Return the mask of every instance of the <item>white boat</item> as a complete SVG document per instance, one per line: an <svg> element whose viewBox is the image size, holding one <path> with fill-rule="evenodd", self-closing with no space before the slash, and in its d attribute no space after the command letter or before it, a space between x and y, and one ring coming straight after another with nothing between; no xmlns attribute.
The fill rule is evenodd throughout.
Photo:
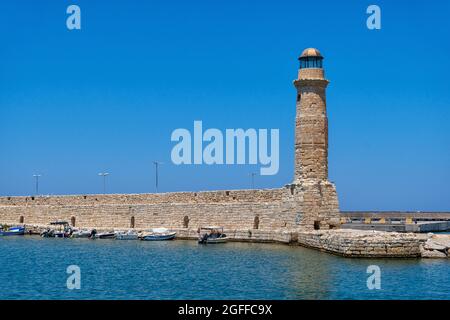
<svg viewBox="0 0 450 320"><path fill-rule="evenodd" d="M106 232L98 233L94 228L94 231L93 229L89 238L92 239L114 239L116 235L115 233L111 231L112 232Z"/></svg>
<svg viewBox="0 0 450 320"><path fill-rule="evenodd" d="M166 228L154 228L142 233L139 238L142 240L147 241L160 241L171 240L175 238L176 234L176 232L172 232Z"/></svg>
<svg viewBox="0 0 450 320"><path fill-rule="evenodd" d="M92 232L93 231L85 230L75 230L71 235L72 238L89 238L91 236Z"/></svg>
<svg viewBox="0 0 450 320"><path fill-rule="evenodd" d="M115 232L116 238L116 240L138 240L139 235L138 234L137 232L133 230L128 230L130 231L119 231Z"/></svg>
<svg viewBox="0 0 450 320"><path fill-rule="evenodd" d="M113 232L103 232L105 233L100 233L96 234L96 238L99 239L114 239L115 237L115 233Z"/></svg>
<svg viewBox="0 0 450 320"><path fill-rule="evenodd" d="M68 222L64 221L52 221L54 222L50 222L49 227L45 230L40 233L41 237L45 237L46 238L50 237L57 238L66 238L70 237L72 230L70 227Z"/></svg>
<svg viewBox="0 0 450 320"><path fill-rule="evenodd" d="M203 244L214 244L223 243L227 242L228 239L226 235L223 231L223 227L212 226L210 227L203 227L199 229L198 243Z"/></svg>

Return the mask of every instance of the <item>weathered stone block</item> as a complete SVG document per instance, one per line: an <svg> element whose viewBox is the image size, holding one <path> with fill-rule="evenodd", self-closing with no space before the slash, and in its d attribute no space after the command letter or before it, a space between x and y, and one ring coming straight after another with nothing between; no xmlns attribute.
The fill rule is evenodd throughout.
<svg viewBox="0 0 450 320"><path fill-rule="evenodd" d="M440 251L436 250L425 250L421 252L421 256L424 258L447 258L447 255L444 253Z"/></svg>

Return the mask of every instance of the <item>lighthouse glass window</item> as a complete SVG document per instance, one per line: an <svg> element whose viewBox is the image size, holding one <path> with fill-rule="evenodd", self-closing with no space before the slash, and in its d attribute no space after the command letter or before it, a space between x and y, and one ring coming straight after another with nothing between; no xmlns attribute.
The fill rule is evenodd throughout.
<svg viewBox="0 0 450 320"><path fill-rule="evenodd" d="M300 68L322 68L322 59L320 58L303 58L302 60L301 58Z"/></svg>

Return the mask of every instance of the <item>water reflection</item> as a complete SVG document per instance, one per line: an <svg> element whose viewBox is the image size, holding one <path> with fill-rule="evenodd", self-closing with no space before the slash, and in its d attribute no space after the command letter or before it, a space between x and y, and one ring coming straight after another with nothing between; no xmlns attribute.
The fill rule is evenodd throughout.
<svg viewBox="0 0 450 320"><path fill-rule="evenodd" d="M450 264L449 260L389 259L348 259L304 248L283 245L240 243L201 246L192 241L152 242L104 240L91 241L84 239L44 239L37 237L9 238L0 239L0 282L8 284L9 291L0 291L0 299L296 299L450 299ZM71 291L66 288L66 267L72 264L79 265L82 273L82 289ZM380 265L382 290L369 290L366 285L367 275L366 270L370 264Z"/></svg>

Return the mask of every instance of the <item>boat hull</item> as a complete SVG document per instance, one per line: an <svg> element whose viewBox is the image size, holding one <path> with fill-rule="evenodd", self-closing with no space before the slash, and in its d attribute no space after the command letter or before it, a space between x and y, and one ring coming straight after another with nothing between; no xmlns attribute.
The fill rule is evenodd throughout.
<svg viewBox="0 0 450 320"><path fill-rule="evenodd" d="M116 236L116 240L138 240L138 235L136 234L127 234L121 235L123 234L117 234Z"/></svg>
<svg viewBox="0 0 450 320"><path fill-rule="evenodd" d="M0 231L0 236L11 236L24 235L25 231L25 228L19 227L15 228L10 228L9 230L5 231Z"/></svg>
<svg viewBox="0 0 450 320"><path fill-rule="evenodd" d="M227 242L228 239L225 237L223 238L207 239L206 242L208 244L218 244Z"/></svg>
<svg viewBox="0 0 450 320"><path fill-rule="evenodd" d="M96 238L101 239L113 239L115 238L115 234L100 234L99 236L98 234Z"/></svg>
<svg viewBox="0 0 450 320"><path fill-rule="evenodd" d="M13 232L7 231L3 231L5 232L0 232L0 236L17 236L24 235L24 231L20 232L16 232L12 231Z"/></svg>
<svg viewBox="0 0 450 320"><path fill-rule="evenodd" d="M145 235L140 238L141 240L146 241L163 241L172 240L175 238L176 234L174 231L173 233L161 235Z"/></svg>
<svg viewBox="0 0 450 320"><path fill-rule="evenodd" d="M115 233L99 233L101 234L96 234L90 237L90 239L115 239L116 235Z"/></svg>
<svg viewBox="0 0 450 320"><path fill-rule="evenodd" d="M225 243L229 240L228 239L227 237L221 237L217 238L210 238L204 239L206 238L200 238L198 241L199 244L218 244Z"/></svg>
<svg viewBox="0 0 450 320"><path fill-rule="evenodd" d="M53 237L56 238L68 238L71 236L67 233L63 232L60 233L60 232L56 233L55 233Z"/></svg>
<svg viewBox="0 0 450 320"><path fill-rule="evenodd" d="M89 238L91 234L90 232L76 232L78 233L74 233L70 236L73 238Z"/></svg>

